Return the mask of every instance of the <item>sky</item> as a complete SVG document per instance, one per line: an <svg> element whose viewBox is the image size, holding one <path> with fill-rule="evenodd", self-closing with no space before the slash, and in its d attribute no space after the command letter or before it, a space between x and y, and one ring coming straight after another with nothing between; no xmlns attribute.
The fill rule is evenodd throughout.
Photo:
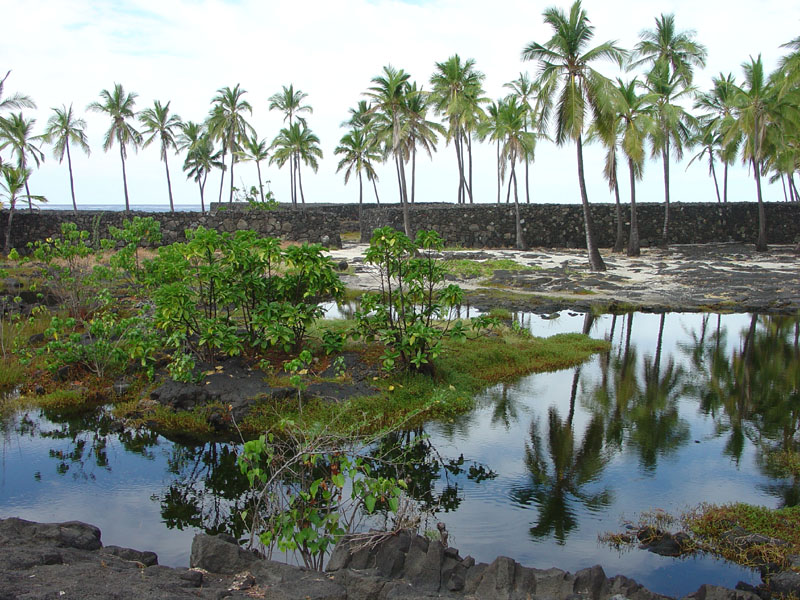
<svg viewBox="0 0 800 600"><path fill-rule="evenodd" d="M106 115L88 112L85 107L118 82L135 94L137 111L152 105L154 100L171 103L171 110L185 120L203 121L217 89L241 84L254 111L248 119L260 136L270 142L283 126L282 115L268 109L268 97L290 84L308 94L306 102L314 108L307 122L320 139L324 156L316 174L307 169L302 174L307 202L357 202L357 179L345 186L334 150L345 130L339 126L386 64L405 70L427 90L436 64L455 54L474 59L476 68L485 74L486 97L494 99L507 95L503 85L526 71L535 77L538 65L520 60L523 47L533 41L544 42L552 36L541 15L551 5L568 10L570 3L563 0L331 0L284 2L260 0L2 0L3 35L0 39L0 76L11 70L3 95L19 92L29 95L39 107L24 113L37 119L36 131L41 134L53 107L71 104L87 122L91 157L73 152L76 193L80 205L124 205L120 159L116 147L105 154L101 142L109 124ZM695 84L706 90L715 74L732 72L741 80L741 63L761 54L769 71L787 51L780 47L800 32L800 5L794 0L638 0L585 0L583 5L595 30L594 44L613 39L624 48L633 48L642 29L653 29L657 15L674 13L678 29L696 31L696 39L708 48L707 68L695 74ZM532 202L579 203L575 146L540 141L530 175ZM164 170L157 143L131 154L126 164L131 205L169 204ZM418 155L417 198L421 201L455 202L458 184L455 151L442 140L432 160ZM694 151L671 165L671 201L716 201L714 188L705 163L688 165ZM47 159L30 177L31 193L45 195L51 204L70 204L68 173L46 147ZM493 145L474 144L474 189L476 202L496 201L496 161ZM602 174L602 149L585 147L587 185L590 202L614 201ZM176 205L199 205L198 188L181 171L183 157L169 156ZM649 160L637 192L637 201L663 201L663 178L661 161ZM729 176L729 201L755 201L755 183L745 167L737 166ZM272 164L261 171L279 201L289 201L289 172ZM380 200L398 201L392 162L378 168ZM257 184L254 164L235 168L236 186ZM595 67L609 77L631 78L611 62L598 62ZM783 201L781 183L765 186L765 200ZM219 188L219 174L210 176L205 199L215 201ZM628 188L622 185L622 202L628 202ZM365 202L375 200L365 187Z"/></svg>

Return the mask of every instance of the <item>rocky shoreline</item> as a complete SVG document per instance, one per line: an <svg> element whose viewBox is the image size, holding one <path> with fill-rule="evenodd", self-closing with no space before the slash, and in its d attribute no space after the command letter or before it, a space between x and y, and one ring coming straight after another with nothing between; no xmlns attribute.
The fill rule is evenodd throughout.
<svg viewBox="0 0 800 600"><path fill-rule="evenodd" d="M372 600L398 598L446 598L582 600L665 600L669 597L654 593L621 574L608 578L599 565L571 573L556 568L540 569L525 567L507 557L499 557L490 564L480 563L437 540L431 540L408 531L343 540L335 549L324 573L263 559L239 546L231 536L196 534L192 545L190 569L160 566L155 553L103 545L99 528L81 522L37 523L16 518L0 519L0 600L95 599L271 598L285 600ZM798 576L771 581L772 589L729 589L706 584L685 598L697 600L762 600L771 594L796 594L798 589L789 587Z"/></svg>
<svg viewBox="0 0 800 600"><path fill-rule="evenodd" d="M441 257L448 261L469 260L479 262L495 260L510 260L517 264L518 269L498 269L489 277L451 277L452 281L462 287L470 305L480 309L499 308L544 313L565 309L661 312L750 312L794 315L800 308L800 254L794 245L771 246L769 252L756 252L752 245L737 243L711 243L643 248L641 257L629 257L622 253L603 253L608 270L604 272L591 272L584 250L537 248L524 251L506 249L448 250ZM331 250L332 259L352 268L341 277L347 287L356 290L375 289L376 276L374 267L363 262L365 244L345 244L343 248Z"/></svg>

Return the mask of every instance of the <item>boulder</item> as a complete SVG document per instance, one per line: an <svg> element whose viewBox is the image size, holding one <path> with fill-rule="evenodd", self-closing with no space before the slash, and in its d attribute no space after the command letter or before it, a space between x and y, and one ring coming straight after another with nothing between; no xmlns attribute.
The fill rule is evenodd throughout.
<svg viewBox="0 0 800 600"><path fill-rule="evenodd" d="M213 573L234 574L250 569L257 558L254 554L241 548L232 537L224 534L213 535L198 534L193 538L190 557L190 567L195 568L200 568Z"/></svg>

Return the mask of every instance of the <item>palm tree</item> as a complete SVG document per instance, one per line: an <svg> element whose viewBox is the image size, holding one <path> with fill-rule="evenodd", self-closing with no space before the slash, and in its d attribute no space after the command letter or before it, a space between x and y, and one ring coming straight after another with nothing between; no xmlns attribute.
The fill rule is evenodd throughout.
<svg viewBox="0 0 800 600"><path fill-rule="evenodd" d="M475 60L470 58L462 63L461 58L457 54L440 63L436 63L436 70L429 80L432 86L431 99L436 112L448 120L447 142L452 141L456 152L459 176L457 203L463 203L467 195L473 203L471 175L472 170L471 147L471 134L477 128L482 112L479 105L487 101L482 95L483 91L482 85L485 75L474 68ZM465 145L467 146L469 166L469 179L465 174Z"/></svg>
<svg viewBox="0 0 800 600"><path fill-rule="evenodd" d="M599 58L609 58L621 64L625 53L612 42L606 42L587 51L587 46L594 36L594 31L579 0L575 0L568 16L559 8L549 8L544 13L544 21L553 29L553 37L543 44L532 42L522 51L523 60L539 60L541 69L538 82L542 98L542 122L547 124L554 100L558 96L555 143L562 145L569 139L576 141L578 165L578 177L584 216L585 231L591 269L603 272L606 268L594 241L593 228L585 182L582 146L582 134L588 122L587 110L592 110L595 120L606 119L611 83L589 64Z"/></svg>
<svg viewBox="0 0 800 600"><path fill-rule="evenodd" d="M256 163L261 203L265 202L262 177L260 167L260 162L268 159L269 155L268 151L268 147L265 139L259 140L254 131L251 136L245 136L242 141L242 148L237 154L238 158L243 162L253 161Z"/></svg>
<svg viewBox="0 0 800 600"><path fill-rule="evenodd" d="M589 128L587 138L589 142L599 140L606 150L603 172L604 177L608 183L610 189L614 194L615 202L616 237L612 252L621 252L624 246L624 230L617 173L618 169L618 131L621 124L621 115L615 110L607 127L597 127L593 126Z"/></svg>
<svg viewBox="0 0 800 600"><path fill-rule="evenodd" d="M270 147L273 153L269 164L276 163L281 167L290 160L290 168L294 168L296 172L296 178L299 189L301 202L305 204L300 167L300 161L311 167L315 173L318 169L318 158L322 158L323 154L319 146L319 138L303 123L295 123L286 128L282 129L278 135L273 141ZM297 190L292 186L292 203L297 204Z"/></svg>
<svg viewBox="0 0 800 600"><path fill-rule="evenodd" d="M766 237L766 220L761 187L761 173L764 161L767 155L766 149L768 133L778 114L779 95L776 87L770 84L764 72L761 56L756 59L750 58L750 61L742 64L745 80L743 86L737 89L734 100L735 108L734 118L728 120L730 127L728 138L739 134L743 136L742 152L742 161L750 164L756 183L759 223L755 250L764 251L768 249Z"/></svg>
<svg viewBox="0 0 800 600"><path fill-rule="evenodd" d="M496 142L497 176L497 203L500 204L501 200L501 190L505 169L505 163L501 155L501 144L506 135L505 130L505 123L501 117L505 100L501 99L496 102L492 101L488 104L485 112L485 116L478 128L477 132L479 140L483 141L487 138Z"/></svg>
<svg viewBox="0 0 800 600"><path fill-rule="evenodd" d="M691 87L693 76L693 67L704 67L707 54L706 48L695 41L695 31L676 31L674 15L662 15L656 19L656 30L643 30L640 34L640 41L634 49L634 59L630 66L664 64L669 72L678 79L683 87Z"/></svg>
<svg viewBox="0 0 800 600"><path fill-rule="evenodd" d="M107 152L116 141L120 148L126 211L130 211L130 207L125 164L125 159L127 155L127 146L132 145L135 151L141 142L141 135L127 120L134 118L134 107L137 94L133 92L126 94L122 85L115 82L113 91L103 90L99 93L103 102L93 102L87 108L92 111L104 113L111 118L111 124L104 137L103 149Z"/></svg>
<svg viewBox="0 0 800 600"><path fill-rule="evenodd" d="M5 83L11 72L10 69L0 81L0 111L15 110L26 108L36 109L36 105L31 98L25 95L17 93L7 98L3 98L3 91Z"/></svg>
<svg viewBox="0 0 800 600"><path fill-rule="evenodd" d="M380 155L379 116L366 100L360 100L356 107L352 107L348 109L350 115L349 119L341 124L342 127L349 127L352 129L361 129L366 139L374 148L377 156L376 160L383 162L384 157ZM380 205L379 197L376 182L379 178L373 169L372 175L369 171L366 172L368 180L372 182L377 204Z"/></svg>
<svg viewBox="0 0 800 600"><path fill-rule="evenodd" d="M20 113L16 113L7 118L0 119L0 150L10 148L12 155L16 155L17 161L17 168L26 173L23 179L29 208L32 212L32 197L30 193L28 181L31 174L27 168L29 159L32 159L37 168L44 159L44 154L34 142L40 138L33 135L33 127L36 119L27 119Z"/></svg>
<svg viewBox="0 0 800 600"><path fill-rule="evenodd" d="M640 33L640 41L634 49L634 60L630 66L652 65L645 84L649 92L654 95L653 101L661 128L653 137L653 152L662 156L664 168L665 196L665 216L662 234L662 244L668 244L669 234L669 145L672 137L674 152L678 160L682 157L683 143L689 139L687 127L688 115L674 100L693 94L694 90L691 86L694 66L704 67L707 54L705 47L695 41L694 31L676 31L674 15L662 15L656 19L656 30L645 30Z"/></svg>
<svg viewBox="0 0 800 600"><path fill-rule="evenodd" d="M354 171L357 175L359 182L359 218L360 220L363 201L363 189L362 172L366 173L368 179L374 182L377 178L373 165L373 161L379 161L381 157L374 140L369 137L364 127L352 129L343 136L334 151L335 155L343 155L337 166L337 173L344 169L345 185Z"/></svg>
<svg viewBox="0 0 800 600"><path fill-rule="evenodd" d="M305 118L298 116L302 113L314 113L311 106L302 104L303 100L309 95L298 89L295 91L292 83L288 87L282 86L282 91L273 95L269 98L269 110L278 110L284 113L284 121L288 120L290 127L293 123L293 119L296 114L299 122L304 125L306 124Z"/></svg>
<svg viewBox="0 0 800 600"><path fill-rule="evenodd" d="M518 189L516 173L516 161L521 157L526 157L532 155L535 144L535 139L532 133L525 131L525 124L527 120L527 108L519 103L516 98L512 96L500 106L499 120L502 124L502 130L505 134L503 142L502 154L510 164L509 187L509 195L513 183L514 190L515 210L516 247L521 250L526 248L522 229L518 195Z"/></svg>
<svg viewBox="0 0 800 600"><path fill-rule="evenodd" d="M713 182L718 203L722 203L716 171L716 166L715 162L716 154L716 149L720 142L721 136L717 127L717 124L710 120L703 119L697 121L693 128L689 142L692 146L696 146L700 148L699 152L692 157L687 166L687 171L689 166L694 162L707 158L708 162L708 175L712 177Z"/></svg>
<svg viewBox="0 0 800 600"><path fill-rule="evenodd" d="M373 85L364 93L373 101L371 110L379 118L378 125L378 135L386 149L385 155L391 154L394 158L398 181L400 200L403 209L404 227L407 236L411 237L411 231L408 210L408 199L403 158L405 133L402 127L407 100L406 96L410 87L408 74L402 69L396 69L390 65L383 67L383 74L372 78Z"/></svg>
<svg viewBox="0 0 800 600"><path fill-rule="evenodd" d="M521 106L525 107L527 114L524 132L528 133L530 127L533 132L537 130L539 123L538 114L539 110L538 89L535 82L531 80L527 72L520 74L519 78L503 85L511 91L510 95L517 98ZM525 156L525 175L526 203L530 203L529 167L534 157L532 156Z"/></svg>
<svg viewBox="0 0 800 600"><path fill-rule="evenodd" d="M670 196L669 158L671 150L677 160L682 159L684 146L691 140L690 129L694 119L679 102L682 98L694 94L694 88L684 86L677 74L670 74L668 63L657 62L647 74L642 86L646 91L645 99L652 109L657 125L651 132L652 156L661 156L663 164L665 199L665 212L661 243L667 246L669 239Z"/></svg>
<svg viewBox="0 0 800 600"><path fill-rule="evenodd" d="M308 94L299 90L294 90L293 83L288 86L282 86L282 91L272 95L269 99L269 110L280 110L284 115L284 122L288 121L289 127L293 126L295 114L300 123L305 126L306 122L304 117L300 116L300 113L313 113L313 108L309 105L302 105L304 99L308 97ZM296 205L297 190L298 186L297 177L299 171L296 164L296 157L289 155L290 177L290 194L292 198L292 203Z"/></svg>
<svg viewBox="0 0 800 600"><path fill-rule="evenodd" d="M732 74L720 75L712 78L712 90L697 95L694 106L696 110L704 111L699 118L702 123L709 128L708 135L713 135L713 150L723 164L723 184L722 199L723 203L727 203L728 178L728 167L734 161L741 143L741 135L728 136L726 129L734 109L734 98L737 87ZM713 159L709 154L709 160Z"/></svg>
<svg viewBox="0 0 800 600"><path fill-rule="evenodd" d="M174 213L174 205L168 163L168 150L174 149L177 153L176 132L183 129L179 115L170 114L170 101L163 105L156 99L152 108L147 108L139 113L139 120L145 128L143 133L150 136L143 143L143 148L148 146L157 139L160 141L160 149L161 159L165 165L170 206L170 210Z"/></svg>
<svg viewBox="0 0 800 600"><path fill-rule="evenodd" d="M207 133L206 123L199 123L191 121L186 121L181 123L181 131L176 140L176 146L179 151L184 151L189 152L196 146Z"/></svg>
<svg viewBox="0 0 800 600"><path fill-rule="evenodd" d="M645 155L645 140L655 126L650 109L647 105L644 97L637 94L638 82L635 77L632 81L625 83L618 79L616 99L618 103L616 109L619 123L617 133L620 138L620 146L628 162L630 185L630 230L627 253L628 256L640 256L638 223L636 205L635 182L642 177Z"/></svg>
<svg viewBox="0 0 800 600"><path fill-rule="evenodd" d="M253 133L253 129L244 118L245 111L252 114L252 106L241 97L248 92L240 88L238 82L233 89L226 87L217 90L217 94L212 100L212 109L209 116L208 128L213 137L222 141L223 145L223 164L224 162L224 152L229 152L231 156L230 175L230 188L229 203L233 201L234 174L234 165L236 161L236 152L240 149L239 142L249 134ZM220 202L221 198L222 183L224 179L224 169L220 186Z"/></svg>
<svg viewBox="0 0 800 600"><path fill-rule="evenodd" d="M415 202L416 149L419 145L432 159L432 153L436 151L437 135L445 135L447 130L440 124L427 120L427 114L430 103L430 96L424 93L421 88L417 90L417 85L415 81L408 89L404 113L404 127L406 131L405 142L406 147L405 158L407 162L409 153L412 165L411 184L411 204Z"/></svg>
<svg viewBox="0 0 800 600"><path fill-rule="evenodd" d="M187 174L187 178L191 177L198 183L201 202L201 211L205 214L204 191L209 172L214 168L218 168L224 171L226 167L222 160L223 154L221 150L215 152L213 140L207 132L200 132L197 138L185 146L188 150L183 169ZM189 122L184 129L186 136L197 133L193 123Z"/></svg>
<svg viewBox="0 0 800 600"><path fill-rule="evenodd" d="M74 182L70 150L70 141L74 143L89 156L90 150L85 131L86 127L86 121L78 118L74 115L72 105L67 109L65 105L60 108L52 108L54 114L49 118L43 138L48 143L53 145L53 155L61 163L66 155L68 162L71 192L74 212L77 212L77 207L74 186Z"/></svg>

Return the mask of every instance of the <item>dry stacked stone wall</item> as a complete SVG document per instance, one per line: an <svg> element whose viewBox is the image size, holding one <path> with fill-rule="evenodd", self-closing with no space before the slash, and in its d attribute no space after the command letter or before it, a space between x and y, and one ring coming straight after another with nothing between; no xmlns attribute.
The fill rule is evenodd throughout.
<svg viewBox="0 0 800 600"><path fill-rule="evenodd" d="M440 233L448 245L467 247L511 247L515 245L515 211L513 205L474 205L413 205L409 207L412 230L433 229ZM757 236L758 217L756 203L729 203L724 205L707 203L672 203L670 209L670 242L678 244L721 242L754 242ZM556 247L581 248L586 246L582 206L575 204L525 204L520 207L524 240L528 247ZM800 205L792 203L766 203L767 242L785 244L800 242ZM655 245L660 241L664 217L664 205L659 203L636 204L642 246ZM596 242L601 247L613 247L616 235L616 217L614 204L595 204L590 207ZM365 211L361 229L361 241L367 241L375 228L387 225L403 231L403 215L400 207L392 205ZM626 236L629 228L630 208L625 205L622 210Z"/></svg>
<svg viewBox="0 0 800 600"><path fill-rule="evenodd" d="M282 207L272 210L259 210L231 209L206 213L194 212L150 212L132 211L128 213L113 211L53 211L43 210L31 213L24 210L16 211L12 223L11 246L23 252L29 242L43 239L59 234L63 222L74 222L79 229L89 231L93 240L108 237L108 226L121 227L124 220L135 216L152 217L160 222L164 244L185 240L185 230L200 226L225 232L252 229L263 235L292 241L318 243L331 247L341 247L340 224L347 224L354 231L358 231L358 222L348 218L346 211L331 210L327 207L309 206L306 210ZM0 239L4 239L7 216L5 212L0 217Z"/></svg>
<svg viewBox="0 0 800 600"><path fill-rule="evenodd" d="M134 216L152 216L160 222L165 244L183 240L185 230L199 226L230 232L249 228L265 235L292 241L322 243L331 247L341 247L341 233L360 231L361 240L367 242L375 228L388 225L403 230L402 208L396 204L384 205L365 204L359 211L359 204L310 204L300 207L281 205L273 210L249 209L237 205L215 204L211 212L169 212L58 211L16 212L13 221L12 246L23 251L28 242L46 238L58 234L62 222L72 222L91 233L93 239L107 237L110 224L119 227L124 219ZM448 245L467 247L511 247L515 245L515 213L513 205L480 204L466 205L440 204L416 204L409 207L412 230L434 229L442 235ZM673 203L670 212L670 242L678 244L721 242L754 242L757 234L758 219L756 203ZM585 248L582 206L574 204L525 204L520 206L523 233L527 247ZM789 203L766 203L768 243L790 244L800 242L800 205ZM636 205L642 246L659 243L665 208L659 203L644 203ZM591 206L595 237L600 247L613 247L616 233L616 217L614 204L596 204ZM7 217L6 213L0 215L0 240L4 236ZM629 206L622 206L626 235L629 225Z"/></svg>

